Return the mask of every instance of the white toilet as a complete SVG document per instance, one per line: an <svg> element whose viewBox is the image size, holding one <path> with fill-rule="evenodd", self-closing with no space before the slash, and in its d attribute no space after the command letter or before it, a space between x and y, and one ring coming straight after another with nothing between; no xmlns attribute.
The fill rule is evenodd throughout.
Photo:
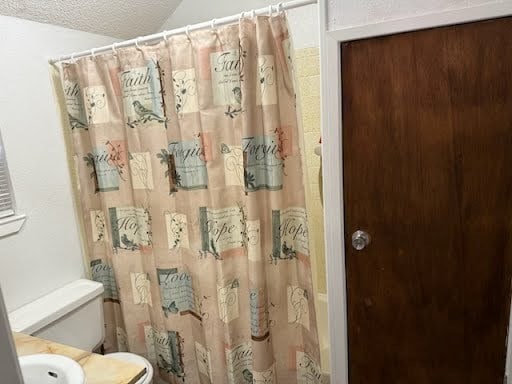
<svg viewBox="0 0 512 384"><path fill-rule="evenodd" d="M82 279L73 282L14 311L9 314L9 320L13 331L28 334L78 348L87 351L92 351L103 343L104 335L103 298L102 300L103 285L93 281ZM146 366L146 374L135 384L151 384L153 375L153 369L150 363L144 358L134 354L121 352L105 355L109 357Z"/></svg>

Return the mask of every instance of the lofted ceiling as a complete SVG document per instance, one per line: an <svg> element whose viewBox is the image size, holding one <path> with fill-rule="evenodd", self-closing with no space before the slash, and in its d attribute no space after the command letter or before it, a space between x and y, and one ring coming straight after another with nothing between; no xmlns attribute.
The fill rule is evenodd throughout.
<svg viewBox="0 0 512 384"><path fill-rule="evenodd" d="M41 22L113 37L123 39L127 39L157 32L178 6L181 0L0 0L0 14Z"/></svg>

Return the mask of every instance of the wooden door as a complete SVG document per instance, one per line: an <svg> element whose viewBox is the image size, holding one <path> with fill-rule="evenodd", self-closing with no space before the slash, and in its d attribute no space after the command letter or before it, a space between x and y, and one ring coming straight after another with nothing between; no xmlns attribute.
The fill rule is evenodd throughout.
<svg viewBox="0 0 512 384"><path fill-rule="evenodd" d="M342 44L344 196L348 311L349 384L503 384L512 272L512 17L494 20L433 29ZM359 252L351 246L351 234L360 228L371 235L371 243Z"/></svg>

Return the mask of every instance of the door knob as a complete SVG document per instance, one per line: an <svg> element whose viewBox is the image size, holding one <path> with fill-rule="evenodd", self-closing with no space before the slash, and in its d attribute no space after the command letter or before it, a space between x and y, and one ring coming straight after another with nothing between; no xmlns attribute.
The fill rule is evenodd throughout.
<svg viewBox="0 0 512 384"><path fill-rule="evenodd" d="M353 248L359 251L363 250L366 246L368 246L371 240L370 236L367 232L360 230L356 230L352 235L352 244Z"/></svg>

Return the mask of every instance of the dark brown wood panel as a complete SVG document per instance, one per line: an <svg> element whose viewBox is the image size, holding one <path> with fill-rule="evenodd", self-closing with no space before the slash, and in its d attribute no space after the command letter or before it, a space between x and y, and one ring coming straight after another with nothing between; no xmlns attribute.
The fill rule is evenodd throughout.
<svg viewBox="0 0 512 384"><path fill-rule="evenodd" d="M512 18L500 19L414 32L342 44L344 192L349 343L349 384L503 384L512 272ZM359 252L351 247L351 234L358 229L366 230L372 237L371 245Z"/></svg>

